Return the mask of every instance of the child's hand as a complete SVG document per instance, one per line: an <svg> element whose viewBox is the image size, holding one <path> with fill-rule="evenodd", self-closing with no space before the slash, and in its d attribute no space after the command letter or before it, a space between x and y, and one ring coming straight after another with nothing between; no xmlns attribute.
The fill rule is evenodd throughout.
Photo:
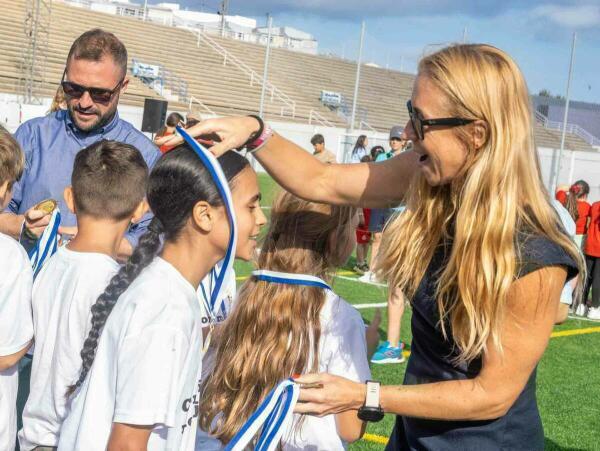
<svg viewBox="0 0 600 451"><path fill-rule="evenodd" d="M376 350L379 343L379 327L381 323L382 314L380 308L376 309L376 310L372 320L366 329L366 338L368 354L368 358L370 359Z"/></svg>

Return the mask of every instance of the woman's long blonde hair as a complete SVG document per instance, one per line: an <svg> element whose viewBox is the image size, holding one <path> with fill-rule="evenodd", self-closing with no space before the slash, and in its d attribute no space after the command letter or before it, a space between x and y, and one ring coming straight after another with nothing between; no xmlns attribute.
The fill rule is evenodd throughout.
<svg viewBox="0 0 600 451"><path fill-rule="evenodd" d="M200 408L200 426L226 444L256 409L267 394L278 382L297 373L317 370L320 333L320 313L325 301L325 291L320 288L269 283L250 278L240 289L235 307L223 326L215 359L216 365L205 385ZM292 273L316 275L322 278L329 278L329 272L342 263L340 252L347 244L340 241L352 239L353 235L344 232L350 225L355 212L351 207L331 206L304 201L288 193L282 193L276 199L272 208L270 226L265 238L258 261L258 268Z"/></svg>
<svg viewBox="0 0 600 451"><path fill-rule="evenodd" d="M437 246L444 240L452 242L450 255L439 276L436 295L441 328L446 337L450 334L457 347L456 362L469 362L482 355L490 338L498 349L502 350L500 332L505 313L509 289L516 279L521 257L516 241L518 231L545 236L563 248L584 269L582 258L575 245L565 234L542 181L533 134L532 115L526 83L518 67L506 53L492 46L475 44L450 46L423 58L419 65L418 75L426 77L445 95L449 116L477 119L487 122L488 133L484 146L475 151L468 136L469 126L456 128L455 131L468 148L468 159L462 174L449 184L431 187L420 173L407 193L407 211L395 219L386 229L380 249L379 270L392 286L398 286L409 298L414 295Z"/></svg>

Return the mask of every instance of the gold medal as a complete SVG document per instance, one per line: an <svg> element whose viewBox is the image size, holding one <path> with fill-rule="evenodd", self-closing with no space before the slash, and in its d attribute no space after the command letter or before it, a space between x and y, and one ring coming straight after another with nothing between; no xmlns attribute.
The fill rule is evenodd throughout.
<svg viewBox="0 0 600 451"><path fill-rule="evenodd" d="M36 210L40 210L42 211L46 214L50 214L56 209L57 205L57 201L53 199L47 199L38 203L34 208Z"/></svg>

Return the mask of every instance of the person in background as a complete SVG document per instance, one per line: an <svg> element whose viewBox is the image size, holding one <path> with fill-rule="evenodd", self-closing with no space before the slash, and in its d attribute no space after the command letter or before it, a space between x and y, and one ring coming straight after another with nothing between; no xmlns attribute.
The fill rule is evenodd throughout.
<svg viewBox="0 0 600 451"><path fill-rule="evenodd" d="M374 268L381 241L382 233L385 226L396 211L394 208L378 208L371 211L371 219L369 225L369 230L372 234L372 242L370 262L369 267ZM399 154L404 149L406 142L401 136L403 129L401 126L393 126L390 131L389 139L390 151L379 153L374 161L380 162L385 161ZM372 271L368 271L359 279L361 282L370 283L377 282L375 275ZM403 301L398 303L394 303L394 305L403 305ZM400 326L397 325L398 331Z"/></svg>
<svg viewBox="0 0 600 451"><path fill-rule="evenodd" d="M574 278L566 283L561 293L560 302L557 313L556 324L560 324L567 320L569 312L569 310L573 303L573 297L578 282L578 278ZM576 230L576 225L569 212L558 199L553 199L551 202L557 213L560 219L564 229L568 236L575 240Z"/></svg>
<svg viewBox="0 0 600 451"><path fill-rule="evenodd" d="M371 160L372 161L378 161L378 159L381 155L386 153L384 148L380 145L375 145L377 146L372 147L370 152Z"/></svg>
<svg viewBox="0 0 600 451"><path fill-rule="evenodd" d="M560 202L563 206L565 206L567 201L567 194L569 190L570 186L568 185L559 185L556 189L555 195L555 199Z"/></svg>
<svg viewBox="0 0 600 451"><path fill-rule="evenodd" d="M11 237L0 232L0 379L0 450L14 450L17 430L17 412L16 405L19 382L18 363L30 347L33 336L33 326L31 308L31 295L33 276L30 261L23 247ZM19 178L24 170L25 160L22 150L10 133L0 126L0 208L6 208L11 198L13 185Z"/></svg>
<svg viewBox="0 0 600 451"><path fill-rule="evenodd" d="M173 112L168 115L164 125L156 134L154 140L158 145L159 138L172 135L175 131L175 127L181 123L184 123L184 118L179 112Z"/></svg>
<svg viewBox="0 0 600 451"><path fill-rule="evenodd" d="M590 189L589 184L583 180L578 180L570 187L567 197L565 207L568 210L576 224L576 233L575 240L580 249L582 246L584 237L587 232L591 206L587 201Z"/></svg>
<svg viewBox="0 0 600 451"><path fill-rule="evenodd" d="M324 138L322 134L315 134L311 139L311 143L314 149L313 155L323 163L337 163L336 158L334 154L325 148L325 143Z"/></svg>
<svg viewBox="0 0 600 451"><path fill-rule="evenodd" d="M587 271L587 277L584 285L583 298L584 302L588 301L588 297L591 289L591 301L587 316L589 319L600 320L600 201L592 204L590 212L590 220L587 232L587 236L584 246L584 253L586 261Z"/></svg>
<svg viewBox="0 0 600 451"><path fill-rule="evenodd" d="M367 149L368 143L368 139L366 135L360 135L357 139L350 156L350 163L360 163L363 157L369 154Z"/></svg>
<svg viewBox="0 0 600 451"><path fill-rule="evenodd" d="M67 110L67 104L66 99L62 85L59 85L56 92L51 104L48 114L53 113L60 110Z"/></svg>
<svg viewBox="0 0 600 451"><path fill-rule="evenodd" d="M359 221L356 230L356 263L352 270L358 274L362 275L369 271L369 266L367 262L367 258L372 235L369 229L370 218L372 209L367 208L362 208L358 210ZM367 163L372 161L372 160L370 155L364 155L360 162Z"/></svg>

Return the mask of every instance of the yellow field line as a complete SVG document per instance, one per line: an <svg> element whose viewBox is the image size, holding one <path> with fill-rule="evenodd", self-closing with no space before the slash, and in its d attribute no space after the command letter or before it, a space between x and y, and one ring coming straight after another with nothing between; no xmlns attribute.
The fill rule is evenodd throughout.
<svg viewBox="0 0 600 451"><path fill-rule="evenodd" d="M578 335L594 333L600 333L600 326L598 327L593 327L577 329L558 331L551 334L551 338L560 337Z"/></svg>
<svg viewBox="0 0 600 451"><path fill-rule="evenodd" d="M363 440L380 444L385 445L388 443L388 437L381 436L375 434L365 433L363 437Z"/></svg>

